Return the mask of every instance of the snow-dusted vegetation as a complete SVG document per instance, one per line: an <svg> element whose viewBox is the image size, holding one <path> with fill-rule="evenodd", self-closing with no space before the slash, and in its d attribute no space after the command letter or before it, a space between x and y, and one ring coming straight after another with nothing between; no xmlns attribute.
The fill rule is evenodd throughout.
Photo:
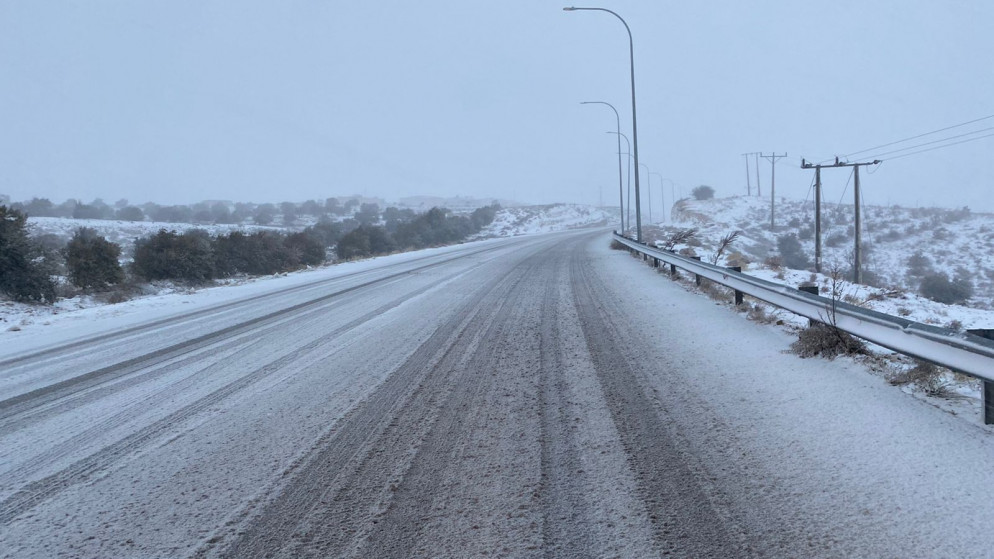
<svg viewBox="0 0 994 559"><path fill-rule="evenodd" d="M994 241L989 239L994 228L994 215L972 212L968 209L911 208L870 206L862 208L862 284L853 283L854 218L852 205L822 204L822 272L815 272L814 202L779 198L776 203L775 228L771 228L771 210L769 198L733 197L703 200L683 199L673 205L668 223L644 225L643 234L647 242L722 265L741 267L744 273L790 286L815 285L823 296L914 321L959 331L994 328ZM870 355L859 357L893 381L930 396L967 397L970 406L978 406L978 381L923 363L918 363L871 344ZM801 333L808 320L753 302L746 307L751 317L761 322L774 322ZM723 239L735 234L734 240L719 252Z"/></svg>
<svg viewBox="0 0 994 559"><path fill-rule="evenodd" d="M421 212L401 206L382 208L376 203L350 199L343 205L333 198L324 203L281 204L272 225L259 225L253 217L239 218L236 223L210 222L206 214L194 223L151 221L143 217L133 220L105 218L27 217L25 231L52 282L55 297L41 297L47 305L0 294L0 336L5 332L20 332L28 325L48 322L54 315L129 300L176 293L186 294L210 285L229 285L255 281L269 275L320 266L320 253L306 257L324 244L328 263L462 241L468 238L479 239L541 233L602 224L611 213L594 207L562 204L495 209L492 205L465 211L442 209ZM117 247L121 274L113 271L114 285L76 287L65 261L67 244L82 227L90 238L103 239ZM136 263L148 250L136 255L136 247L179 246L212 242L210 265L189 265L188 259L178 263L156 261ZM252 216L264 215L277 205L231 205L235 209L226 214L220 204L213 204L216 214ZM162 272L165 267L198 272L174 277ZM289 251L294 256L288 263L279 254ZM197 212L172 212L192 216ZM175 253L164 248L155 253ZM276 259L275 265L259 266Z"/></svg>
<svg viewBox="0 0 994 559"><path fill-rule="evenodd" d="M572 204L553 204L551 205L527 206L505 208L498 212L492 224L481 232L480 237L498 237L551 232L583 227L606 226L614 223L618 210Z"/></svg>

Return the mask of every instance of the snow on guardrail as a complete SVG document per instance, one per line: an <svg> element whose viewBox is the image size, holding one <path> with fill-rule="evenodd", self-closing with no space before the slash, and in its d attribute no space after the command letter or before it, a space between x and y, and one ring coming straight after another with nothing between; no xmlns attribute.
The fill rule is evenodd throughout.
<svg viewBox="0 0 994 559"><path fill-rule="evenodd" d="M702 262L668 251L651 247L614 233L614 240L639 253L685 270L732 289L815 321L829 322L829 313L834 313L834 325L845 332L894 351L931 362L980 379L987 383L994 383L994 340L924 324L866 309L754 277L722 267Z"/></svg>

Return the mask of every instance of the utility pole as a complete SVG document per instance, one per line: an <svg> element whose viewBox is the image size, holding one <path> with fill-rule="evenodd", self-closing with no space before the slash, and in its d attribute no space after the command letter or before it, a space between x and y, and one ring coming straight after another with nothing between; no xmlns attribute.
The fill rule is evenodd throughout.
<svg viewBox="0 0 994 559"><path fill-rule="evenodd" d="M757 184L757 197L761 197L761 189L760 178L759 163L758 161L760 154L759 152L754 152L753 154L755 157L755 165Z"/></svg>
<svg viewBox="0 0 994 559"><path fill-rule="evenodd" d="M816 170L815 193L815 211L816 215L815 224L815 265L817 274L821 272L821 210L821 167L817 165Z"/></svg>
<svg viewBox="0 0 994 559"><path fill-rule="evenodd" d="M786 151L783 155L778 155L774 152L773 154L767 155L760 154L760 156L770 161L772 169L771 174L771 231L775 230L775 164L778 159L787 157Z"/></svg>
<svg viewBox="0 0 994 559"><path fill-rule="evenodd" d="M816 271L820 271L821 246L820 233L820 197L821 183L820 172L822 167L854 167L854 212L855 220L854 227L855 231L854 238L854 270L853 281L858 284L862 282L861 267L861 220L859 167L880 164L881 160L875 160L871 162L849 163L842 163L837 156L834 164L826 165L808 163L802 158L801 169L815 168L816 172Z"/></svg>
<svg viewBox="0 0 994 559"><path fill-rule="evenodd" d="M660 191L661 199L662 215L661 222L665 223L666 221L665 199L664 188L664 178L659 173L655 172L649 172L650 177L655 174L660 180Z"/></svg>
<svg viewBox="0 0 994 559"><path fill-rule="evenodd" d="M751 197L751 179L750 174L748 157L752 153L743 153L742 155L745 159L746 170L747 186L747 195Z"/></svg>

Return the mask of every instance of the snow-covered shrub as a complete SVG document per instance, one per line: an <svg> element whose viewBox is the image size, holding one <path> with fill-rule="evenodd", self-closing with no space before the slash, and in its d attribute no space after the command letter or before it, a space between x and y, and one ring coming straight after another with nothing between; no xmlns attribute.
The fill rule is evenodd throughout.
<svg viewBox="0 0 994 559"><path fill-rule="evenodd" d="M973 286L968 277L960 276L951 281L947 274L940 272L934 272L922 278L919 290L921 295L928 298L941 303L954 304L965 302L973 295Z"/></svg>
<svg viewBox="0 0 994 559"><path fill-rule="evenodd" d="M204 282L214 278L216 271L212 240L207 232L202 230L190 230L180 235L173 231L160 230L156 235L136 240L133 268L136 275L150 281L166 279L175 279L199 282Z"/></svg>
<svg viewBox="0 0 994 559"><path fill-rule="evenodd" d="M777 246L784 265L789 268L802 270L809 268L811 264L807 256L803 251L800 242L795 234L788 234L777 237Z"/></svg>
<svg viewBox="0 0 994 559"><path fill-rule="evenodd" d="M841 246L848 241L849 237L841 232L835 232L827 236L825 240L825 244L827 247L834 248Z"/></svg>
<svg viewBox="0 0 994 559"><path fill-rule="evenodd" d="M26 229L26 215L19 211L0 204L0 292L18 301L53 303L55 299L55 284L51 279L47 262L51 259L35 244L29 239Z"/></svg>
<svg viewBox="0 0 994 559"><path fill-rule="evenodd" d="M692 189L691 193L695 200L706 200L713 199L715 192L713 188L707 185L701 185Z"/></svg>
<svg viewBox="0 0 994 559"><path fill-rule="evenodd" d="M739 266L743 271L747 269L752 260L747 256L741 252L737 251L733 251L726 257L726 266Z"/></svg>
<svg viewBox="0 0 994 559"><path fill-rule="evenodd" d="M773 313L767 312L766 306L756 303L748 307L747 317L748 319L761 324L771 324L777 320L777 316Z"/></svg>
<svg viewBox="0 0 994 559"><path fill-rule="evenodd" d="M819 356L829 359L833 359L840 355L865 354L867 350L864 343L838 328L829 324L815 323L800 331L798 335L798 340L791 344L791 351L803 358Z"/></svg>
<svg viewBox="0 0 994 559"><path fill-rule="evenodd" d="M69 278L74 285L86 289L94 288L101 289L121 282L124 278L124 273L119 263L121 247L115 243L110 242L90 228L80 227L75 233L65 249L66 264Z"/></svg>
<svg viewBox="0 0 994 559"><path fill-rule="evenodd" d="M774 270L778 270L782 269L783 265L783 261L780 255L773 255L765 258L763 265L767 268Z"/></svg>
<svg viewBox="0 0 994 559"><path fill-rule="evenodd" d="M904 379L906 383L910 383L914 384L915 388L929 396L936 397L947 397L951 395L951 392L945 378L944 370L937 366L929 362L918 360L914 368L890 381L895 384L902 384L894 381Z"/></svg>

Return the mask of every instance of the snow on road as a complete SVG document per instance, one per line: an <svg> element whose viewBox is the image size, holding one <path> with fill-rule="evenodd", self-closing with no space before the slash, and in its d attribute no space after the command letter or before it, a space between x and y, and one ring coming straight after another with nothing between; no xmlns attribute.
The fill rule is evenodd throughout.
<svg viewBox="0 0 994 559"><path fill-rule="evenodd" d="M0 391L0 411L0 557L445 557L854 556L983 557L994 541L986 527L994 517L994 475L987 466L994 457L989 430L907 396L851 361L802 360L784 351L793 339L685 290L621 251L610 251L606 234L583 232L466 245L426 260L372 261L359 273L321 276L233 297L200 305L189 317L116 318L94 328L117 334L24 358L25 344L0 346ZM64 340L81 334L67 325Z"/></svg>

